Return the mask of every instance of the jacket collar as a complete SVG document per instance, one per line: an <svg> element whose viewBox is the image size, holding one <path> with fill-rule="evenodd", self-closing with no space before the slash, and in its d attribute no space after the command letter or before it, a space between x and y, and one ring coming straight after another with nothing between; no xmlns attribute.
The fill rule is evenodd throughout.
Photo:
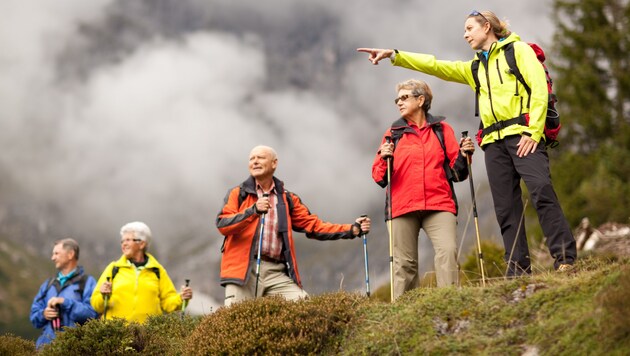
<svg viewBox="0 0 630 356"><path fill-rule="evenodd" d="M492 53L510 43L516 42L521 40L519 35L513 32L509 35L509 36L503 39L493 43L490 49L489 53ZM485 62L486 61L486 57L484 56L483 51L480 51L476 52L476 58Z"/></svg>
<svg viewBox="0 0 630 356"><path fill-rule="evenodd" d="M444 116L433 116L432 114L428 113L426 115L427 126L435 125L436 124L446 119ZM406 128L410 128L410 126L407 121L407 120L402 117L401 117L392 124L391 128L394 129Z"/></svg>
<svg viewBox="0 0 630 356"><path fill-rule="evenodd" d="M154 256L147 252L145 252L146 256L147 256L148 260L145 266L145 268L149 268L158 267L159 265L157 261ZM128 260L123 254L120 259L116 261L114 265L120 267L129 267L131 263Z"/></svg>
<svg viewBox="0 0 630 356"><path fill-rule="evenodd" d="M241 183L241 188L248 194L250 194L257 195L256 188L256 183L254 177L250 175L245 181ZM284 183L280 180L274 176L273 178L276 191L278 195L282 195L284 192Z"/></svg>

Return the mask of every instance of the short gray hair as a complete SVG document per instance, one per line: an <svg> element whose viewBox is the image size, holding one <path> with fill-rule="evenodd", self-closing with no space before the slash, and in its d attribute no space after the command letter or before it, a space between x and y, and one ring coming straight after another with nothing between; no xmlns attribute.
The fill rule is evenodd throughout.
<svg viewBox="0 0 630 356"><path fill-rule="evenodd" d="M120 233L121 237L126 233L132 232L136 238L146 242L146 246L148 247L152 236L151 231L147 225L142 222L137 221L135 222L131 222L126 224L121 228Z"/></svg>
<svg viewBox="0 0 630 356"><path fill-rule="evenodd" d="M71 238L63 238L65 239L61 239L54 242L54 246L59 245L57 244L62 244L62 248L66 251L73 251L74 253L74 259L78 261L79 257L79 247L78 242Z"/></svg>
<svg viewBox="0 0 630 356"><path fill-rule="evenodd" d="M411 79L401 82L396 85L396 90L397 92L403 89L411 90L413 95L418 96L423 95L425 100L422 108L426 114L428 113L431 107L433 96L432 92L428 84L421 80L414 79Z"/></svg>

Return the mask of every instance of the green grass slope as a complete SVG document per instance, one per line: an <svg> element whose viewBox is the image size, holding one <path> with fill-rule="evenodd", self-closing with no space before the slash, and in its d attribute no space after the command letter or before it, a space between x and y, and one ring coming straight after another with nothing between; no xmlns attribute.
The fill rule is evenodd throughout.
<svg viewBox="0 0 630 356"><path fill-rule="evenodd" d="M283 355L292 354L351 355L399 355L419 354L442 355L626 355L630 347L630 260L590 256L579 260L574 271L568 273L544 272L531 277L510 280L492 279L483 287L474 285L457 288L421 288L407 293L393 304L357 294L342 292L315 296L305 301L289 302L279 298L263 298L244 302L203 317L181 317L176 314L152 318L144 325L95 320L62 333L41 355L103 354L230 355ZM19 338L6 336L0 339L0 354L29 354L11 349L12 345L19 345Z"/></svg>
<svg viewBox="0 0 630 356"><path fill-rule="evenodd" d="M409 293L392 305L375 304L364 309L357 324L350 330L342 349L341 354L485 354L520 355L526 352L535 352L540 355L626 354L630 347L630 267L627 261L589 258L578 261L575 272L566 274L551 272L514 280L494 280L485 287L466 287L458 289L419 289Z"/></svg>

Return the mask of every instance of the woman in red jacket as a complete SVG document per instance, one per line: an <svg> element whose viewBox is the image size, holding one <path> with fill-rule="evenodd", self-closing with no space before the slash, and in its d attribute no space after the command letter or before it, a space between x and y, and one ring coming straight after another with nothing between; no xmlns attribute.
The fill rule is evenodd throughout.
<svg viewBox="0 0 630 356"><path fill-rule="evenodd" d="M424 229L432 243L435 251L435 270L438 287L457 285L459 269L457 260L456 229L457 204L451 182L464 180L468 174L465 152L474 152L474 146L470 138L465 138L458 144L451 126L445 122L443 117L434 117L429 112L432 100L432 91L425 82L418 80L409 80L398 84L396 88L398 95L395 101L402 117L393 124L385 133L373 163L372 172L373 179L382 187L391 184L391 201L386 202L387 210L391 209L393 242L394 268L394 299L419 285L418 268L418 239L420 228ZM393 157L391 182L387 182L387 159Z"/></svg>

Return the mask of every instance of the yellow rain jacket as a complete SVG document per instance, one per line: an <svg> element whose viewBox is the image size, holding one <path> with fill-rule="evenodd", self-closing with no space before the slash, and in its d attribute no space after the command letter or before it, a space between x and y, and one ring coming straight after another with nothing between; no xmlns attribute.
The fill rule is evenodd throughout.
<svg viewBox="0 0 630 356"><path fill-rule="evenodd" d="M479 112L484 128L497 122L508 120L524 114L529 114L529 126L512 125L484 136L481 146L500 140L506 136L526 134L538 143L543 136L548 100L548 92L545 71L532 48L526 42L520 42L520 38L517 34L513 33L502 41L496 42L489 49L487 62L482 53L477 53L475 59L481 60L478 72L480 84ZM438 60L432 55L398 51L392 64L422 72L449 81L469 85L474 91L476 87L471 68L472 61L450 61ZM514 50L516 62L526 82L531 88L531 99L529 111L527 107L528 94L513 74L509 73L509 67L502 49L506 44L514 41Z"/></svg>
<svg viewBox="0 0 630 356"><path fill-rule="evenodd" d="M116 317L142 323L151 315L167 313L180 309L183 302L180 295L176 290L164 267L151 255L147 253L148 260L146 266L137 268L123 255L120 259L109 264L100 277L91 297L91 306L100 314L104 313L104 299L99 287L105 282L107 277L111 278L114 267L118 267L118 271L112 279L112 290L107 307L107 320Z"/></svg>

